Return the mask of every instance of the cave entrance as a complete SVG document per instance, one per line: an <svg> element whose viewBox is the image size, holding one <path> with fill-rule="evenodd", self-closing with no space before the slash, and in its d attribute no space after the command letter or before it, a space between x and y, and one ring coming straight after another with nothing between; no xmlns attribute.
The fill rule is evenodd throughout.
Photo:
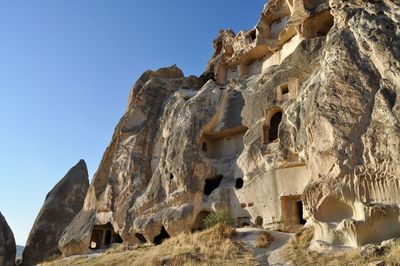
<svg viewBox="0 0 400 266"><path fill-rule="evenodd" d="M166 239L170 238L170 236L166 230L164 226L162 226L160 233L160 234L155 237L153 242L154 242L155 245L159 245Z"/></svg>
<svg viewBox="0 0 400 266"><path fill-rule="evenodd" d="M272 142L278 139L278 132L279 126L281 122L282 118L282 112L280 111L273 115L270 121L270 126L268 134L268 138L270 142Z"/></svg>
<svg viewBox="0 0 400 266"><path fill-rule="evenodd" d="M237 223L238 227L243 227L250 226L251 222L251 218L249 217L237 217Z"/></svg>
<svg viewBox="0 0 400 266"><path fill-rule="evenodd" d="M143 244L147 243L147 241L145 237L141 234L139 233L135 233L135 236L140 243Z"/></svg>
<svg viewBox="0 0 400 266"><path fill-rule="evenodd" d="M302 225L306 224L306 221L303 217L303 202L301 201L297 201L296 204L297 211L298 217L298 224L302 224Z"/></svg>
<svg viewBox="0 0 400 266"><path fill-rule="evenodd" d="M326 12L319 13L318 15L310 17L303 22L302 34L305 38L309 39L322 36L326 36L334 24L334 18L329 11L324 11Z"/></svg>
<svg viewBox="0 0 400 266"><path fill-rule="evenodd" d="M243 178L237 178L235 184L236 189L240 189L243 188L244 183Z"/></svg>
<svg viewBox="0 0 400 266"><path fill-rule="evenodd" d="M248 127L240 126L235 128L223 130L222 132L216 133L204 133L202 136L201 146L201 150L206 153L208 157L218 159L239 155L243 150L244 146L243 139Z"/></svg>
<svg viewBox="0 0 400 266"><path fill-rule="evenodd" d="M202 211L200 212L199 212L194 223L193 222L192 231L204 230L205 228L204 219L212 212L206 211Z"/></svg>
<svg viewBox="0 0 400 266"><path fill-rule="evenodd" d="M221 53L223 46L222 41L218 41L218 42L214 44L215 51L215 55L219 55L217 54Z"/></svg>
<svg viewBox="0 0 400 266"><path fill-rule="evenodd" d="M255 223L257 227L262 228L263 224L263 218L261 216L257 216L255 220Z"/></svg>
<svg viewBox="0 0 400 266"><path fill-rule="evenodd" d="M219 187L220 184L223 178L222 174L217 176L212 178L207 178L205 181L204 190L204 194L206 195L210 195L213 191L214 190Z"/></svg>
<svg viewBox="0 0 400 266"><path fill-rule="evenodd" d="M281 197L281 220L286 223L290 225L303 225L307 222L306 221L303 217L303 201L302 203L300 194L295 196L285 196Z"/></svg>
<svg viewBox="0 0 400 266"><path fill-rule="evenodd" d="M286 95L289 94L289 88L288 84L285 84L281 86L281 93L282 95Z"/></svg>
<svg viewBox="0 0 400 266"><path fill-rule="evenodd" d="M255 41L256 39L257 33L256 29L254 29L249 32L249 36L251 41Z"/></svg>
<svg viewBox="0 0 400 266"><path fill-rule="evenodd" d="M290 18L290 16L288 13L287 15L283 14L284 15L272 21L269 25L269 32L270 38L276 39L278 38L280 33L284 30L287 25Z"/></svg>
<svg viewBox="0 0 400 266"><path fill-rule="evenodd" d="M123 241L119 234L115 232L113 226L110 224L112 223L108 223L104 225L94 225L92 232L90 244L89 248L92 249L97 249L101 248L106 247L114 243L122 243Z"/></svg>
<svg viewBox="0 0 400 266"><path fill-rule="evenodd" d="M109 245L111 244L111 240L112 236L111 230L106 230L105 239L104 243L105 245Z"/></svg>
<svg viewBox="0 0 400 266"><path fill-rule="evenodd" d="M93 230L91 238L90 248L93 249L97 249L101 247L102 240L103 236L103 231L101 230Z"/></svg>
<svg viewBox="0 0 400 266"><path fill-rule="evenodd" d="M267 112L267 113L263 130L264 131L263 142L265 144L266 144L277 141L279 137L279 127L281 123L282 119L282 111L280 108L276 107L277 108L273 108Z"/></svg>
<svg viewBox="0 0 400 266"><path fill-rule="evenodd" d="M203 142L202 147L202 151L207 152L207 143L205 142Z"/></svg>

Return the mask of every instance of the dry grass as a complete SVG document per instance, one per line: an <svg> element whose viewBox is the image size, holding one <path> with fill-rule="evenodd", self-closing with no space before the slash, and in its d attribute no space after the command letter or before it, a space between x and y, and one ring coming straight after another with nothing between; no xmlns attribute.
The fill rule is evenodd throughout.
<svg viewBox="0 0 400 266"><path fill-rule="evenodd" d="M264 231L258 235L254 242L254 247L259 248L266 248L272 243L274 239L273 238L268 232Z"/></svg>
<svg viewBox="0 0 400 266"><path fill-rule="evenodd" d="M313 251L308 250L311 241L314 235L314 229L311 227L307 227L298 232L288 243L283 251L282 256L285 259L289 261L294 265L359 265L363 265L364 262L359 254L358 250L345 251L337 252L331 252L321 253Z"/></svg>
<svg viewBox="0 0 400 266"><path fill-rule="evenodd" d="M289 233L293 233L293 232L288 224L281 222L282 223L278 223L277 228L274 229L279 232Z"/></svg>
<svg viewBox="0 0 400 266"><path fill-rule="evenodd" d="M166 240L161 245L155 246L143 246L136 248L131 248L121 247L112 249L95 257L88 257L82 256L46 263L42 266L63 266L86 265L90 266L99 265L127 265L131 266L138 265L257 265L257 263L253 258L251 251L246 248L242 243L231 240L236 234L235 229L224 225L218 225L210 229L204 231L191 234L181 234L177 237Z"/></svg>
<svg viewBox="0 0 400 266"><path fill-rule="evenodd" d="M386 262L386 265L400 265L400 245L392 246L385 253L380 256L374 256L365 258L360 255L360 249L354 249L342 251L329 251L322 253L308 250L309 246L314 234L313 228L308 227L297 233L287 244L282 253L282 257L294 265L326 265L330 266L345 265L367 265L371 262L382 261Z"/></svg>
<svg viewBox="0 0 400 266"><path fill-rule="evenodd" d="M177 237L166 240L161 245L155 246L141 246L134 248L123 247L122 245L113 247L104 253L94 255L87 255L72 257L42 264L42 266L75 266L79 265L92 266L121 266L149 265L153 266L164 265L178 266L183 265L260 265L253 257L253 250L241 242L233 241L232 238L236 236L236 232L234 228L224 225L218 225L210 229L204 231L191 234L181 234ZM330 265L334 266L343 265L367 265L371 262L381 261L385 261L387 265L400 265L400 242L386 249L383 255L373 257L363 258L358 249L354 249L347 251L328 251L323 253L312 251L308 249L314 234L313 228L305 228L296 234L284 247L281 254L281 258L290 265ZM272 240L268 233L259 236L255 241L255 247L266 247Z"/></svg>
<svg viewBox="0 0 400 266"><path fill-rule="evenodd" d="M386 259L385 261L390 265L400 265L400 244L398 244L396 245L391 247L390 251L387 254Z"/></svg>

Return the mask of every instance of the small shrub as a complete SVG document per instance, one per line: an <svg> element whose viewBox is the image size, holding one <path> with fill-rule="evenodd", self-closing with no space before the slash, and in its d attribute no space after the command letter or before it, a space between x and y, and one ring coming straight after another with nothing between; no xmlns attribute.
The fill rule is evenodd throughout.
<svg viewBox="0 0 400 266"><path fill-rule="evenodd" d="M272 243L274 239L273 238L268 232L264 231L258 235L253 244L257 248L266 248Z"/></svg>
<svg viewBox="0 0 400 266"><path fill-rule="evenodd" d="M277 225L276 229L275 230L279 232L290 233L292 233L292 231L290 227L287 223L283 222L279 222Z"/></svg>
<svg viewBox="0 0 400 266"><path fill-rule="evenodd" d="M203 221L204 224L206 228L210 228L218 224L231 225L234 223L230 217L230 214L228 209L220 209L222 210L218 210L207 215Z"/></svg>
<svg viewBox="0 0 400 266"><path fill-rule="evenodd" d="M230 225L226 226L228 225L222 224L221 223L214 227L218 232L219 232L222 237L227 238L231 238L237 236L237 232L235 228Z"/></svg>

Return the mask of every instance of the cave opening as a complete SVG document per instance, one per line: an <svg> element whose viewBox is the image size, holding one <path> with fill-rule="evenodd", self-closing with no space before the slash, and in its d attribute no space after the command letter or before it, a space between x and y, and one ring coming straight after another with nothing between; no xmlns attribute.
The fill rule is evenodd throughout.
<svg viewBox="0 0 400 266"><path fill-rule="evenodd" d="M303 217L303 202L301 201L297 201L296 204L298 216L298 223L302 225L306 224L306 220Z"/></svg>
<svg viewBox="0 0 400 266"><path fill-rule="evenodd" d="M215 54L216 55L220 54L222 50L222 41L218 41L216 44L215 49L216 49Z"/></svg>
<svg viewBox="0 0 400 266"><path fill-rule="evenodd" d="M282 121L282 115L283 117L282 109L279 107L273 107L267 111L263 128L263 142L264 144L268 144L277 140L278 140L279 134L279 127Z"/></svg>
<svg viewBox="0 0 400 266"><path fill-rule="evenodd" d="M284 222L289 225L303 225L307 222L306 221L303 217L303 203L301 200L301 196L299 195L292 195L290 196L282 196L281 199L281 221Z"/></svg>
<svg viewBox="0 0 400 266"><path fill-rule="evenodd" d="M243 188L244 183L243 178L237 178L236 181L235 186L238 190L239 189Z"/></svg>
<svg viewBox="0 0 400 266"><path fill-rule="evenodd" d="M106 245L110 245L111 243L112 234L111 230L106 230L105 239L104 244Z"/></svg>
<svg viewBox="0 0 400 266"><path fill-rule="evenodd" d="M164 226L162 226L160 233L160 234L155 237L153 242L154 242L155 245L159 245L166 239L170 238L170 236L166 230Z"/></svg>
<svg viewBox="0 0 400 266"><path fill-rule="evenodd" d="M244 217L237 217L237 224L239 227L243 227L250 226L251 222L251 221L250 217L246 217L248 216Z"/></svg>
<svg viewBox="0 0 400 266"><path fill-rule="evenodd" d="M269 142L272 142L278 139L278 134L279 126L281 122L282 118L282 113L283 112L279 111L272 116L270 122L270 126L268 134L268 138Z"/></svg>
<svg viewBox="0 0 400 266"><path fill-rule="evenodd" d="M256 33L257 35L256 29L254 29L250 31L249 34L251 41L257 40L256 39Z"/></svg>
<svg viewBox="0 0 400 266"><path fill-rule="evenodd" d="M263 218L261 216L257 216L255 220L255 223L257 227L262 227L263 223Z"/></svg>
<svg viewBox="0 0 400 266"><path fill-rule="evenodd" d="M207 143L205 142L203 142L202 147L202 151L207 152Z"/></svg>
<svg viewBox="0 0 400 266"><path fill-rule="evenodd" d="M334 24L334 18L329 11L325 11L325 12L320 13L305 20L303 23L302 33L305 38L309 39L317 37L326 36Z"/></svg>
<svg viewBox="0 0 400 266"><path fill-rule="evenodd" d="M147 242L147 241L145 237L144 238L143 234L137 233L135 233L135 236L138 241L142 244L148 243Z"/></svg>
<svg viewBox="0 0 400 266"><path fill-rule="evenodd" d="M119 234L115 233L114 236L113 244L114 243L123 243L123 240Z"/></svg>
<svg viewBox="0 0 400 266"><path fill-rule="evenodd" d="M91 240L90 245L90 249L99 249L101 247L103 235L103 231L102 230L98 230L94 229L92 232Z"/></svg>
<svg viewBox="0 0 400 266"><path fill-rule="evenodd" d="M289 88L288 84L284 84L286 85L282 85L281 88L281 93L282 95L289 94Z"/></svg>
<svg viewBox="0 0 400 266"><path fill-rule="evenodd" d="M223 176L222 175L218 175L218 176L211 178L206 179L205 182L204 189L204 193L205 195L209 195L217 188L218 188L223 178Z"/></svg>
<svg viewBox="0 0 400 266"><path fill-rule="evenodd" d="M192 232L200 230L204 230L206 227L204 223L204 221L206 218L211 212L207 211L200 211L196 217L196 219L192 226Z"/></svg>
<svg viewBox="0 0 400 266"><path fill-rule="evenodd" d="M124 241L123 240L119 234L115 232L113 227L111 223L108 223L104 225L94 225L92 232L89 249L97 249L109 246L114 243L121 243Z"/></svg>

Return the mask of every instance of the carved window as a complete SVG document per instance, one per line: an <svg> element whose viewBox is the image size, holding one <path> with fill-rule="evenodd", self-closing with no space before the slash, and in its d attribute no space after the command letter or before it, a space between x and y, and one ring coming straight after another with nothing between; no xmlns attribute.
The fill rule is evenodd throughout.
<svg viewBox="0 0 400 266"><path fill-rule="evenodd" d="M298 83L298 79L294 79L289 82L281 85L277 87L276 95L278 103L279 102L283 102L288 100L293 99L297 97L299 84Z"/></svg>
<svg viewBox="0 0 400 266"><path fill-rule="evenodd" d="M288 84L284 84L286 85L282 85L281 88L281 93L282 95L289 94L289 88Z"/></svg>
<svg viewBox="0 0 400 266"><path fill-rule="evenodd" d="M202 147L202 151L207 152L207 143L205 142L203 142Z"/></svg>
<svg viewBox="0 0 400 266"><path fill-rule="evenodd" d="M280 108L276 107L274 108L273 108L267 112L265 121L263 129L263 142L264 144L268 144L277 140L278 140L279 136L279 127L281 123L282 119L282 111Z"/></svg>

